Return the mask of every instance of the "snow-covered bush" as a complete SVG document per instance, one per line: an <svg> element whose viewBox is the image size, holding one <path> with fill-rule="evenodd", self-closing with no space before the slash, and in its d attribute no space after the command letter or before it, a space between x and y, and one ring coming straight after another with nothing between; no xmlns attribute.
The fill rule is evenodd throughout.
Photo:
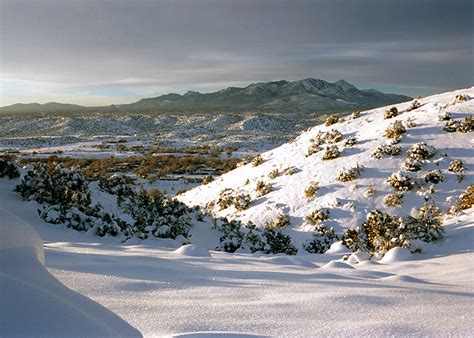
<svg viewBox="0 0 474 338"><path fill-rule="evenodd" d="M362 225L353 229L349 229L344 233L343 244L353 251L361 250L371 255L378 254L384 254L393 247L409 247L409 242L402 236L401 227L402 221L399 219L391 216L378 210L375 210L368 213L366 220Z"/></svg>
<svg viewBox="0 0 474 338"><path fill-rule="evenodd" d="M162 191L157 189L149 191L143 190L136 194L124 205L124 211L137 221L133 225L133 235L139 238L143 239L147 238L151 235L161 238L170 238L174 239L179 236L188 238L191 225L191 214L196 211L183 203L173 199L168 196Z"/></svg>
<svg viewBox="0 0 474 338"><path fill-rule="evenodd" d="M357 164L357 166L349 169L344 169L340 172L336 178L339 181L344 182L348 182L356 179L360 176L364 169L365 168L361 165Z"/></svg>
<svg viewBox="0 0 474 338"><path fill-rule="evenodd" d="M333 129L332 130L322 134L321 139L325 142L323 143L332 144L337 143L343 139L343 134L337 130Z"/></svg>
<svg viewBox="0 0 474 338"><path fill-rule="evenodd" d="M202 181L202 184L206 185L212 182L213 180L214 182L214 177L212 175L208 175L204 177Z"/></svg>
<svg viewBox="0 0 474 338"><path fill-rule="evenodd" d="M59 165L49 169L44 163L34 163L32 168L22 179L20 183L16 186L15 190L20 193L23 198L27 200L34 200L40 203L47 203L53 205L66 205L85 206L90 205L90 198L89 183L84 177L79 170L69 170Z"/></svg>
<svg viewBox="0 0 474 338"><path fill-rule="evenodd" d="M430 183L437 184L444 181L444 177L441 172L440 170L432 170L425 174L424 177L425 182Z"/></svg>
<svg viewBox="0 0 474 338"><path fill-rule="evenodd" d="M456 95L452 103L452 105L454 105L460 103L465 102L469 100L469 96L467 95L460 94Z"/></svg>
<svg viewBox="0 0 474 338"><path fill-rule="evenodd" d="M402 203L404 195L401 193L394 193L387 195L384 199L384 205L390 207L400 207Z"/></svg>
<svg viewBox="0 0 474 338"><path fill-rule="evenodd" d="M452 119L452 117L449 112L447 112L445 111L444 113L439 115L438 117L439 121L448 121Z"/></svg>
<svg viewBox="0 0 474 338"><path fill-rule="evenodd" d="M275 218L266 222L265 224L265 228L268 229L280 229L288 227L290 224L290 219L288 215L286 214L281 213Z"/></svg>
<svg viewBox="0 0 474 338"><path fill-rule="evenodd" d="M323 160L329 160L334 159L339 157L340 153L340 152L337 146L335 145L331 145L333 146L326 147L324 151L324 153L322 157Z"/></svg>
<svg viewBox="0 0 474 338"><path fill-rule="evenodd" d="M384 119L389 119L394 117L398 115L398 109L396 107L392 107L388 109L384 112Z"/></svg>
<svg viewBox="0 0 474 338"><path fill-rule="evenodd" d="M355 145L356 145L357 141L356 137L349 137L351 138L347 138L344 142L343 145L346 147L351 147Z"/></svg>
<svg viewBox="0 0 474 338"><path fill-rule="evenodd" d="M305 221L310 224L312 225L316 225L321 222L328 220L330 216L330 212L329 209L317 208L319 209L314 210L311 214L306 217L305 216Z"/></svg>
<svg viewBox="0 0 474 338"><path fill-rule="evenodd" d="M343 139L343 135L338 130L332 129L331 131L325 132L319 132L316 136L316 137L310 140L310 143L307 156L309 156L320 151L322 149L321 146L325 144L333 144L339 142Z"/></svg>
<svg viewBox="0 0 474 338"><path fill-rule="evenodd" d="M283 170L284 175L289 176L290 176L298 172L298 169L296 167L292 166L288 167Z"/></svg>
<svg viewBox="0 0 474 338"><path fill-rule="evenodd" d="M461 121L452 119L448 119L450 120L447 120L443 129L447 132L458 132L461 126Z"/></svg>
<svg viewBox="0 0 474 338"><path fill-rule="evenodd" d="M367 199L368 198L375 196L376 192L374 188L370 185L364 193L364 195Z"/></svg>
<svg viewBox="0 0 474 338"><path fill-rule="evenodd" d="M399 172L393 174L387 178L386 183L398 191L408 191L413 189L414 187L414 183L413 179L409 176L404 175Z"/></svg>
<svg viewBox="0 0 474 338"><path fill-rule="evenodd" d="M420 161L426 160L432 158L436 153L436 149L433 147L429 145L424 142L420 142L420 143L413 144L408 150L407 152L407 156L412 159Z"/></svg>
<svg viewBox="0 0 474 338"><path fill-rule="evenodd" d="M332 244L338 240L333 228L330 228L323 224L318 224L315 228L313 232L313 238L304 242L302 246L304 250L310 253L321 254L325 252L329 249Z"/></svg>
<svg viewBox="0 0 474 338"><path fill-rule="evenodd" d="M20 172L15 164L9 161L0 159L0 178L8 177L10 179L18 178L20 176Z"/></svg>
<svg viewBox="0 0 474 338"><path fill-rule="evenodd" d="M397 156L401 154L402 150L401 146L395 145L381 145L376 148L376 149L371 155L373 158L378 159L382 159L384 155L391 156Z"/></svg>
<svg viewBox="0 0 474 338"><path fill-rule="evenodd" d="M416 127L416 124L414 118L410 117L409 117L403 122L406 128L412 128Z"/></svg>
<svg viewBox="0 0 474 338"><path fill-rule="evenodd" d="M239 249L246 250L252 252L261 252L269 254L286 253L284 254L293 255L297 253L297 250L291 242L291 237L273 229L266 228L262 230L258 228L252 223L245 225L239 221L222 219L218 221L217 227L221 232L220 243L216 248L216 250L222 250L228 252L234 252Z"/></svg>
<svg viewBox="0 0 474 338"><path fill-rule="evenodd" d="M251 162L253 167L259 166L259 165L263 163L263 158L260 154L258 155L257 155L253 158Z"/></svg>
<svg viewBox="0 0 474 338"><path fill-rule="evenodd" d="M456 159L451 161L448 167L448 171L452 172L458 175L458 181L460 182L463 180L464 176L465 168L464 163L462 160L458 160Z"/></svg>
<svg viewBox="0 0 474 338"><path fill-rule="evenodd" d="M331 115L326 118L325 123L326 126L330 126L335 124L339 122L339 120L338 116L334 115Z"/></svg>
<svg viewBox="0 0 474 338"><path fill-rule="evenodd" d="M242 211L248 208L251 202L251 198L249 194L236 193L233 189L228 188L221 191L218 199L216 203L221 210L227 209L233 205L238 211Z"/></svg>
<svg viewBox="0 0 474 338"><path fill-rule="evenodd" d="M407 157L404 161L402 165L402 168L408 171L414 172L417 171L421 170L422 168L423 163L419 160L410 158L411 157Z"/></svg>
<svg viewBox="0 0 474 338"><path fill-rule="evenodd" d="M273 185L270 183L265 183L264 181L260 180L258 182L257 180L256 186L257 196L260 197L265 195L273 191Z"/></svg>
<svg viewBox="0 0 474 338"><path fill-rule="evenodd" d="M320 187L318 182L312 181L311 181L307 188L306 188L304 192L307 199L312 199L317 191L318 191Z"/></svg>
<svg viewBox="0 0 474 338"><path fill-rule="evenodd" d="M402 136L402 135L406 133L406 129L402 122L400 120L396 120L396 121L389 125L385 131L384 135L388 138L393 140L393 142L398 143Z"/></svg>
<svg viewBox="0 0 474 338"><path fill-rule="evenodd" d="M360 111L356 111L352 113L349 118L353 120L356 119L360 118L361 114Z"/></svg>
<svg viewBox="0 0 474 338"><path fill-rule="evenodd" d="M457 132L466 133L471 132L474 128L474 117L470 116L466 116L463 120L457 120L451 119L446 121L444 128L445 131L450 132Z"/></svg>
<svg viewBox="0 0 474 338"><path fill-rule="evenodd" d="M270 179L274 179L278 177L279 175L280 177L280 171L276 168L272 170L271 170L268 175L268 176Z"/></svg>
<svg viewBox="0 0 474 338"><path fill-rule="evenodd" d="M406 109L407 112L411 112L410 111L418 109L420 106L421 108L421 104L418 100L414 99L416 100L412 101L411 105Z"/></svg>
<svg viewBox="0 0 474 338"><path fill-rule="evenodd" d="M408 217L405 221L405 227L408 233L406 236L409 239L418 239L426 242L430 242L443 238L444 230L441 219L442 215L440 208L436 204L425 202L423 206L415 212L415 215Z"/></svg>
<svg viewBox="0 0 474 338"><path fill-rule="evenodd" d="M117 196L117 201L118 205L122 205L126 198L127 198L133 194L133 190L129 184L133 183L131 179L119 174L115 174L107 178L99 178L98 183L99 188L103 191Z"/></svg>

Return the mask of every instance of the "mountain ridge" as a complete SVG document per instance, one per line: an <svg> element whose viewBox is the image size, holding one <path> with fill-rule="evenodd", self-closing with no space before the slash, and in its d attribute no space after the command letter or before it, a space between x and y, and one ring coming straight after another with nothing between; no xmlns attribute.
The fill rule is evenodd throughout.
<svg viewBox="0 0 474 338"><path fill-rule="evenodd" d="M320 112L364 109L368 109L378 106L392 104L410 100L410 97L396 94L387 94L373 89L365 90L360 90L352 84L344 80L329 82L321 79L307 78L302 80L292 81L283 80L253 83L245 87L228 87L215 92L205 93L194 91L189 91L184 94L170 93L155 97L143 98L133 103L91 107L65 103L51 102L45 104L31 103L21 103L0 107L0 112L25 113L46 112L93 112L108 111L116 109L127 112L147 112L151 111L162 112L226 112L265 111L286 112L297 111Z"/></svg>

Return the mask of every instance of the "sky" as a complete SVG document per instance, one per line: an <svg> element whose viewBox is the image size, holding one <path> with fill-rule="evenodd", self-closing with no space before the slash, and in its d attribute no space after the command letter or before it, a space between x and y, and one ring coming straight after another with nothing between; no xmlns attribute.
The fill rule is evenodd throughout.
<svg viewBox="0 0 474 338"><path fill-rule="evenodd" d="M243 86L256 82L285 79L296 80L310 77L333 81L344 79L363 89L371 88L414 96L431 94L473 85L473 38L473 2L469 0L288 0L170 0L164 1L126 0L0 0L0 67L1 73L0 106L21 102L64 102L88 105L101 105L132 102L144 97L152 97L171 92L184 93L189 90L208 92L231 86Z"/></svg>

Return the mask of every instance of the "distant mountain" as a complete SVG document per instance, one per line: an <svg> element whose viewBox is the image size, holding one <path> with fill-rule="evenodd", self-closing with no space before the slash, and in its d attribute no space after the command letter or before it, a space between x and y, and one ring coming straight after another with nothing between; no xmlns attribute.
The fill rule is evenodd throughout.
<svg viewBox="0 0 474 338"><path fill-rule="evenodd" d="M54 102L50 102L45 104L31 103L26 104L20 103L2 107L0 108L0 112L23 113L33 113L50 112L48 113L57 112L84 112L93 110L95 108L71 104L66 104Z"/></svg>
<svg viewBox="0 0 474 338"><path fill-rule="evenodd" d="M317 79L309 78L302 80L290 82L285 80L268 82L256 83L243 88L231 87L215 92L202 94L194 91L190 91L183 95L173 93L151 98L146 98L130 104L114 105L106 107L86 107L53 103L41 105L35 104L22 105L18 104L6 107L0 108L0 112L30 112L89 111L172 112L232 112L255 111L272 111L281 112L302 111L315 112L366 109L411 100L411 98L403 95L387 94L374 90L360 90L346 81L342 80L333 83Z"/></svg>

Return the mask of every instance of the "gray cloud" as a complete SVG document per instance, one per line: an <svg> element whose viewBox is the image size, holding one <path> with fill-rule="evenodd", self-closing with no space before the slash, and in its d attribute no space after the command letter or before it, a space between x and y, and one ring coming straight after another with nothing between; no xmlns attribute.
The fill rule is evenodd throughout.
<svg viewBox="0 0 474 338"><path fill-rule="evenodd" d="M88 86L101 91L105 88L133 87L153 92L165 87L206 86L214 88L216 83L263 81L282 78L293 79L313 76L331 80L343 79L358 83L383 83L401 87L422 86L441 90L472 85L473 65L473 45L472 0L420 0L380 1L376 0L278 1L173 0L165 1L104 1L96 0L50 1L0 0L1 68L6 78L58 83L71 88Z"/></svg>

